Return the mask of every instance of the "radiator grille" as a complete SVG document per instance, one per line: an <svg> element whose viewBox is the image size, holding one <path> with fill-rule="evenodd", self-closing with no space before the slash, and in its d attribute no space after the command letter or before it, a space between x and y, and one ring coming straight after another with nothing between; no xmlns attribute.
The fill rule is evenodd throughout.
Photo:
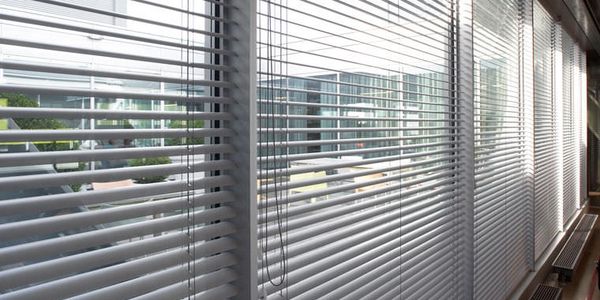
<svg viewBox="0 0 600 300"><path fill-rule="evenodd" d="M597 215L586 214L581 218L574 231L569 238L556 259L553 264L554 268L559 268L565 270L573 270L576 266L579 257L595 223L597 218Z"/></svg>
<svg viewBox="0 0 600 300"><path fill-rule="evenodd" d="M534 293L530 299L531 300L557 300L561 298L562 289L561 288L544 285L539 285Z"/></svg>

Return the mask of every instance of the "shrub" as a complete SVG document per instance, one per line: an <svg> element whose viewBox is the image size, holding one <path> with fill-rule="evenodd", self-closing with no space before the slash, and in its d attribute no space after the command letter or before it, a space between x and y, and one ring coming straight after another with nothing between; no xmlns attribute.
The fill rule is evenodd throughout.
<svg viewBox="0 0 600 300"><path fill-rule="evenodd" d="M22 130L41 129L63 129L67 127L64 123L58 120L50 118L15 118L14 121ZM79 147L79 143L75 141L51 141L49 142L33 142L39 151L53 151L68 150ZM0 93L0 98L4 98L8 99L8 107L39 107L37 102L22 94L16 93Z"/></svg>
<svg viewBox="0 0 600 300"><path fill-rule="evenodd" d="M164 156L162 157L140 158L130 160L129 165L132 166L144 166L153 165L168 164L172 162L169 157ZM144 184L164 181L168 176L156 175L158 176L145 176L138 178L133 178L137 183Z"/></svg>
<svg viewBox="0 0 600 300"><path fill-rule="evenodd" d="M169 138L165 139L165 145L169 146L182 145L186 145L187 141L185 137L181 138ZM186 120L174 120L169 123L169 128L174 129L183 129L187 128ZM204 128L204 120L193 120L190 125L189 128ZM190 138L189 143L191 145L196 145L204 143L204 137L193 137L195 138Z"/></svg>

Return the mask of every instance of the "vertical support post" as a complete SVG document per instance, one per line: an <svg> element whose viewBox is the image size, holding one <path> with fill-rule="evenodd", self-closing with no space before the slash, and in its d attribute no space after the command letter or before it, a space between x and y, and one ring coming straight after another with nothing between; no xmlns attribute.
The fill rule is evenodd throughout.
<svg viewBox="0 0 600 300"><path fill-rule="evenodd" d="M89 98L90 102L90 108L88 108L92 110L96 109L95 96L94 98L93 96ZM95 76L90 76L90 89L93 90L95 89ZM95 118L89 118L90 128L88 129L93 130L95 129ZM90 170L95 170L96 162L97 161L92 160L90 162L89 160L90 166ZM95 150L95 146L94 143L90 142L90 150ZM94 70L96 65L92 63L91 65L91 69Z"/></svg>
<svg viewBox="0 0 600 300"><path fill-rule="evenodd" d="M553 99L556 110L557 132L559 159L558 157L559 180L560 184L558 190L559 196L558 211L559 209L558 222L560 231L564 231L565 227L564 220L564 202L565 198L564 189L564 169L565 165L564 158L564 121L563 117L564 113L563 104L563 71L562 66L563 62L562 47L562 33L560 23L555 23L553 26L553 90Z"/></svg>
<svg viewBox="0 0 600 300"><path fill-rule="evenodd" d="M581 108L581 145L582 149L580 150L581 160L581 206L584 206L588 199L588 180L587 176L588 172L587 167L587 126L588 119L587 110L587 57L584 51L580 51L579 71L581 75L581 85L579 88L581 91L581 99L579 99L579 105Z"/></svg>
<svg viewBox="0 0 600 300"><path fill-rule="evenodd" d="M459 181L460 192L459 202L462 219L461 241L460 252L462 256L458 274L462 275L460 287L459 298L464 299L474 299L474 190L475 186L474 179L474 85L473 76L474 64L473 41L473 0L457 0L456 30L455 34L457 46L457 81L458 101L457 105L458 121Z"/></svg>
<svg viewBox="0 0 600 300"><path fill-rule="evenodd" d="M223 43L225 50L232 51L235 55L225 55L223 61L224 65L234 70L224 74L224 80L231 83L232 87L224 90L224 96L233 99L233 104L225 106L225 110L234 116L234 120L225 124L234 131L235 135L226 142L232 145L235 150L232 154L228 154L226 158L234 162L237 168L226 173L235 179L237 185L227 188L235 195L235 200L231 205L236 212L236 216L233 220L237 230L234 237L238 246L234 252L237 259L237 263L234 268L237 274L235 285L238 289L236 299L258 299L257 262L257 196L256 192L257 176L256 158L257 154L256 133L257 124L256 95L256 0L225 0L224 19L232 21L225 24L223 33L228 37Z"/></svg>
<svg viewBox="0 0 600 300"><path fill-rule="evenodd" d="M519 63L520 100L522 108L521 112L523 120L523 131L525 175L524 187L525 193L524 198L525 203L527 225L526 234L528 265L530 270L534 270L535 266L535 185L534 175L535 173L534 154L534 89L533 66L533 4L532 0L521 0L520 6L519 39L520 56Z"/></svg>
<svg viewBox="0 0 600 300"><path fill-rule="evenodd" d="M580 102L581 94L581 80L580 73L581 75L580 64L580 52L578 44L574 42L573 49L573 64L572 68L573 72L572 79L572 104L574 115L574 127L575 153L574 157L575 165L575 176L576 180L575 184L576 206L577 210L581 209L583 200L581 196L581 181L582 183L581 171L583 167L581 163L581 150L583 145L582 138L581 129L583 125L582 114Z"/></svg>

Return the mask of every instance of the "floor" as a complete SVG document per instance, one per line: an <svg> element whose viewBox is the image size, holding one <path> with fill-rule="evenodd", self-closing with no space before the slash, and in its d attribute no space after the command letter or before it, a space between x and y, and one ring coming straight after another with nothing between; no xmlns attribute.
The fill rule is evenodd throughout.
<svg viewBox="0 0 600 300"><path fill-rule="evenodd" d="M597 280L595 272L596 262L600 255L600 221L597 221L592 238L584 252L582 260L575 274L570 283L562 283L558 282L556 273L549 274L546 280L546 284L563 287L563 295L562 299L567 300L600 300L600 291L597 286ZM600 214L600 208L591 208L589 213Z"/></svg>

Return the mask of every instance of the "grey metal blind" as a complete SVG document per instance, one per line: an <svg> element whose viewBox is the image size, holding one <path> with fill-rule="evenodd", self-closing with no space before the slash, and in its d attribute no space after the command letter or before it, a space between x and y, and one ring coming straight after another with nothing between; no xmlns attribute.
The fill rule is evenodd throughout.
<svg viewBox="0 0 600 300"><path fill-rule="evenodd" d="M582 128L585 124L582 118L582 113L581 96L582 92L581 87L581 71L580 69L581 57L580 53L582 52L578 44L574 43L573 46L572 76L571 80L572 90L572 101L573 119L574 153L575 193L575 205L576 209L580 209L583 200L581 192L582 180L582 159L583 139Z"/></svg>
<svg viewBox="0 0 600 300"><path fill-rule="evenodd" d="M473 31L475 67L474 71L475 91L475 162L474 261L475 283L474 298L479 299L505 299L520 282L528 270L530 258L528 254L528 220L532 217L530 204L532 195L528 186L525 137L527 133L524 121L524 99L519 98L519 22L520 18L519 1L482 1L474 1L474 27Z"/></svg>
<svg viewBox="0 0 600 300"><path fill-rule="evenodd" d="M554 94L554 75L555 27L553 19L536 0L533 13L534 18L534 113L535 135L534 139L535 167L535 256L536 260L549 245L557 233L562 230L562 185L561 176L562 171L561 142L559 138L559 115L560 111L557 100Z"/></svg>
<svg viewBox="0 0 600 300"><path fill-rule="evenodd" d="M1 0L0 6L0 204L0 297L4 299L55 299L71 297L79 299L114 299L118 298L173 299L192 296L196 299L220 299L235 295L233 268L237 262L231 252L237 245L229 236L237 230L230 221L235 215L229 204L234 199L227 188L237 183L223 172L234 168L233 162L219 158L233 150L224 139L234 132L223 125L232 118L225 108L231 100L222 93L231 85L221 80L231 69L219 63L233 53L220 47L229 38L218 30L226 23L220 1L84 1L15 1Z"/></svg>
<svg viewBox="0 0 600 300"><path fill-rule="evenodd" d="M579 95L577 99L577 104L580 110L579 121L578 125L579 129L579 143L580 147L579 151L580 181L580 207L583 206L583 202L587 199L588 195L587 176L587 145L588 137L587 139L588 131L587 100L587 75L586 52L582 49L578 47L579 57L578 75L579 79L579 84L577 88L579 92Z"/></svg>
<svg viewBox="0 0 600 300"><path fill-rule="evenodd" d="M576 130L577 120L577 114L574 102L575 55L574 51L576 46L571 37L563 29L561 37L562 47L562 76L563 136L563 221L564 225L574 215L579 204L579 191L578 172L579 156L577 134Z"/></svg>
<svg viewBox="0 0 600 300"><path fill-rule="evenodd" d="M459 244L460 214L458 210L457 148L454 72L454 45L452 38L453 5L451 1L300 1L259 1L258 63L259 83L258 103L259 232L259 293L267 298L316 299L448 299L459 298Z"/></svg>

